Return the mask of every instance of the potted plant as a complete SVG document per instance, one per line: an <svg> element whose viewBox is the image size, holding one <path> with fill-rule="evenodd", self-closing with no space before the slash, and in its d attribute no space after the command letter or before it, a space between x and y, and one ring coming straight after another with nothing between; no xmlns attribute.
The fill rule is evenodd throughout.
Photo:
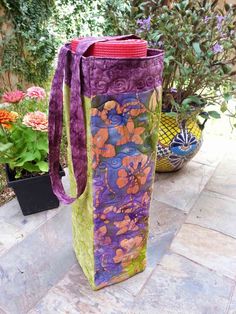
<svg viewBox="0 0 236 314"><path fill-rule="evenodd" d="M235 83L232 78L236 75L234 68L236 61L236 24L235 20L236 14L236 6L226 4L224 10L219 9L217 5L218 1L185 0L172 3L171 9L160 1L154 1L150 0L141 5L142 14L147 14L148 18L138 19L139 33L148 40L151 47L165 49L165 63L163 77L163 107L159 139L157 150L157 171L164 172L174 171L182 168L184 164L196 154L202 144L202 130L207 119L221 117L220 112L225 112L232 118L236 117L228 105L228 101L232 98L235 88Z"/></svg>
<svg viewBox="0 0 236 314"><path fill-rule="evenodd" d="M24 215L28 215L45 210L55 208L59 206L59 202L57 198L53 193L50 178L48 172L48 164L47 160L48 152L48 119L46 114L40 111L30 112L26 113L21 120L18 113L4 109L0 109L0 163L5 164L7 177L8 185L13 188L19 202L21 208ZM66 175L61 168L60 175Z"/></svg>

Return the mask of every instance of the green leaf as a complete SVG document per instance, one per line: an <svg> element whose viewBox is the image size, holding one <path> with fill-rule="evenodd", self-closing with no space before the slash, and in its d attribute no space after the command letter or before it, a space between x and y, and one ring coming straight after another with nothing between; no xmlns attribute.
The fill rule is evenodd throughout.
<svg viewBox="0 0 236 314"><path fill-rule="evenodd" d="M192 53L188 53L186 56L186 61L191 65L195 64L196 62L196 60L193 54Z"/></svg>
<svg viewBox="0 0 236 314"><path fill-rule="evenodd" d="M183 100L182 105L191 104L202 105L203 103L203 102L198 96L192 95L194 96L190 96Z"/></svg>
<svg viewBox="0 0 236 314"><path fill-rule="evenodd" d="M48 152L48 143L47 139L45 139L41 138L38 142L37 144L37 148L40 150L42 150L46 152Z"/></svg>
<svg viewBox="0 0 236 314"><path fill-rule="evenodd" d="M26 170L27 171L32 173L33 172L39 172L39 170L38 166L34 164L31 162L26 162L22 168Z"/></svg>
<svg viewBox="0 0 236 314"><path fill-rule="evenodd" d="M209 119L209 115L208 112L201 112L199 115L200 117L204 119L204 120Z"/></svg>
<svg viewBox="0 0 236 314"><path fill-rule="evenodd" d="M232 68L231 67L227 65L223 65L222 68L222 69L224 73L225 74L229 74L231 72Z"/></svg>
<svg viewBox="0 0 236 314"><path fill-rule="evenodd" d="M220 109L222 111L220 112L224 112L223 113L227 111L228 107L227 109L227 103L223 102Z"/></svg>
<svg viewBox="0 0 236 314"><path fill-rule="evenodd" d="M168 67L170 62L171 61L175 59L173 56L172 56L167 56L169 57L165 57L164 60L165 63Z"/></svg>
<svg viewBox="0 0 236 314"><path fill-rule="evenodd" d="M25 152L21 154L23 155L21 157L20 155L19 161L16 161L16 166L20 167L24 165L26 162L30 161L34 161L35 159L35 155L31 152Z"/></svg>
<svg viewBox="0 0 236 314"><path fill-rule="evenodd" d="M48 168L48 163L44 161L38 161L40 162L36 162L38 163L36 164L42 172L48 172L49 166Z"/></svg>
<svg viewBox="0 0 236 314"><path fill-rule="evenodd" d="M9 150L9 147L10 149L13 145L13 143L9 143L3 144L5 143L0 143L0 152L4 152L8 150Z"/></svg>
<svg viewBox="0 0 236 314"><path fill-rule="evenodd" d="M218 111L208 111L209 116L216 119L222 118L221 117L220 113L216 112Z"/></svg>
<svg viewBox="0 0 236 314"><path fill-rule="evenodd" d="M197 42L195 42L191 45L193 45L193 48L195 53L198 57L201 56L202 50L201 52L200 44Z"/></svg>
<svg viewBox="0 0 236 314"><path fill-rule="evenodd" d="M233 96L229 93L224 93L224 95L223 96L225 101L227 102L232 99Z"/></svg>

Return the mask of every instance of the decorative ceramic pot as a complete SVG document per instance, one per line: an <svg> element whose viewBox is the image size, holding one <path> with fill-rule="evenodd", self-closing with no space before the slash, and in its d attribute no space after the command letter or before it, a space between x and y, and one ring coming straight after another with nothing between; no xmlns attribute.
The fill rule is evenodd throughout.
<svg viewBox="0 0 236 314"><path fill-rule="evenodd" d="M169 172L176 171L180 169L190 160L194 157L199 150L201 146L202 142L202 132L196 119L190 118L185 120L179 121L174 117L170 116L165 113L162 113L160 126L158 143L157 148L157 153L156 172Z"/></svg>

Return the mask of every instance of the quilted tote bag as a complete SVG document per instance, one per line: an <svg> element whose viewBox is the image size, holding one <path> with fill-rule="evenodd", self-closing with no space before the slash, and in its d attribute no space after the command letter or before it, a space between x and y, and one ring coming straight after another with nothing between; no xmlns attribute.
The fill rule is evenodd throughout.
<svg viewBox="0 0 236 314"><path fill-rule="evenodd" d="M73 211L72 217L74 249L79 262L93 289L98 289L124 280L144 270L146 262L146 249L148 233L148 216L154 178L156 155L156 148L161 107L161 82L163 66L163 51L148 49L138 37L132 35L116 37L84 38L62 46L58 58L58 63L51 89L49 116L49 158L50 174L53 190L59 200L66 204L72 203ZM63 121L63 106L68 144L68 161L72 196L66 195L58 173Z"/></svg>

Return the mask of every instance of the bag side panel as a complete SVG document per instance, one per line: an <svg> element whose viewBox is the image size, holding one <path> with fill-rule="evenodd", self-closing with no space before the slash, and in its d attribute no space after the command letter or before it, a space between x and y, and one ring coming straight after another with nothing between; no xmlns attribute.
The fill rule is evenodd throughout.
<svg viewBox="0 0 236 314"><path fill-rule="evenodd" d="M72 205L72 220L73 242L75 252L78 260L93 289L95 289L94 280L94 263L93 240L94 236L93 217L93 210L94 212L93 203L92 180L92 175L91 144L90 116L91 100L87 97L83 97L83 103L85 115L87 143L87 154L88 168L87 175L88 175L86 188L83 194ZM64 102L65 106L65 112L66 128L68 143L68 164L71 190L71 194L75 196L77 192L75 178L73 172L71 157L71 153L69 131L69 120L70 114L69 110L70 98L70 89L65 83L65 93L64 91L65 98Z"/></svg>
<svg viewBox="0 0 236 314"><path fill-rule="evenodd" d="M156 157L156 147L161 106L161 87L147 91L136 93L127 93L112 95L99 95L92 98L91 121L92 144L93 194L94 216L94 247L95 269L95 284L97 289L122 281L145 269L146 261L146 249L148 233L148 214L153 186Z"/></svg>

